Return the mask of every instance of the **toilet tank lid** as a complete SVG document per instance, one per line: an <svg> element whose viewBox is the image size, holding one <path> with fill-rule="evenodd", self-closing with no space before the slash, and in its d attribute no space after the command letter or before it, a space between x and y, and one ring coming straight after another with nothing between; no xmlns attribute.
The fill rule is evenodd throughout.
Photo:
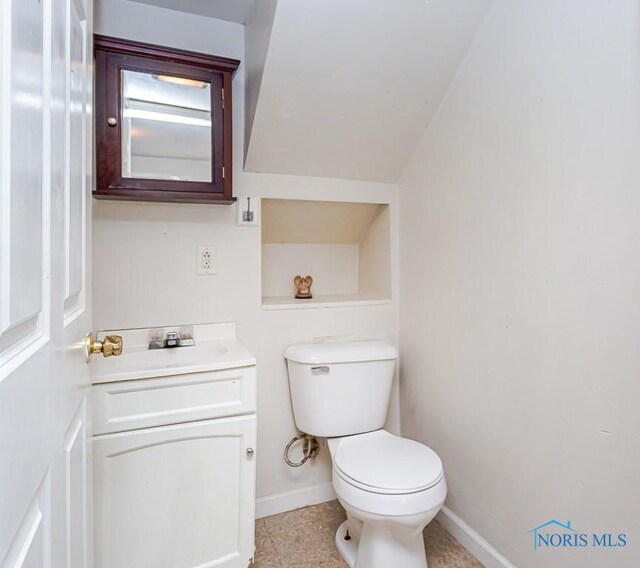
<svg viewBox="0 0 640 568"><path fill-rule="evenodd" d="M322 364L389 360L396 359L398 355L397 349L388 343L381 341L360 341L356 342L335 342L291 345L286 348L284 355L286 359L303 364Z"/></svg>

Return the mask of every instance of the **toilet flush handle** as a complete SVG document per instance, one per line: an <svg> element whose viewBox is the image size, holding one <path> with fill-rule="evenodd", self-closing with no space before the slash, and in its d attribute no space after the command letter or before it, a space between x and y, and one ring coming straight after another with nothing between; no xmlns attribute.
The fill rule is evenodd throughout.
<svg viewBox="0 0 640 568"><path fill-rule="evenodd" d="M317 374L327 374L331 371L330 370L329 366L313 366L315 367L311 367L311 371Z"/></svg>

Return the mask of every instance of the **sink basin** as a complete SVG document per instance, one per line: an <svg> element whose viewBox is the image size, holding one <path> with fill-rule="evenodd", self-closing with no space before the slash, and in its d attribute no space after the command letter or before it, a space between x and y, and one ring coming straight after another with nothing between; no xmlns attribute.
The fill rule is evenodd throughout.
<svg viewBox="0 0 640 568"><path fill-rule="evenodd" d="M124 338L122 355L105 358L98 356L94 357L91 363L92 383L112 382L227 369L255 365L255 359L235 336L235 324L208 324L194 326L196 344L192 346L156 349L148 349L148 330L116 330L102 333L120 335Z"/></svg>

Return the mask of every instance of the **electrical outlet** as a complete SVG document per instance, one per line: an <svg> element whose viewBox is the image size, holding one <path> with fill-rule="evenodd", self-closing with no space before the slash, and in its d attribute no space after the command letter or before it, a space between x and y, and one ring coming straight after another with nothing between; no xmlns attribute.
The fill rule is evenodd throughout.
<svg viewBox="0 0 640 568"><path fill-rule="evenodd" d="M196 271L197 275L211 275L216 274L216 260L215 247L211 246L199 246L197 249L197 269Z"/></svg>

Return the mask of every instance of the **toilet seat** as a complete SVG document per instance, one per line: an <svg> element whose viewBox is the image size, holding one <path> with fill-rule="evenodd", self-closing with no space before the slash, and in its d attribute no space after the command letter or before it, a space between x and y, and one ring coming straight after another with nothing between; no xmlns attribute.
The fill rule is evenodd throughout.
<svg viewBox="0 0 640 568"><path fill-rule="evenodd" d="M411 494L423 491L439 483L443 476L442 462L436 453L428 447L415 441L399 437L383 430L341 438L334 442L332 454L335 473L348 484L368 492L389 495Z"/></svg>

